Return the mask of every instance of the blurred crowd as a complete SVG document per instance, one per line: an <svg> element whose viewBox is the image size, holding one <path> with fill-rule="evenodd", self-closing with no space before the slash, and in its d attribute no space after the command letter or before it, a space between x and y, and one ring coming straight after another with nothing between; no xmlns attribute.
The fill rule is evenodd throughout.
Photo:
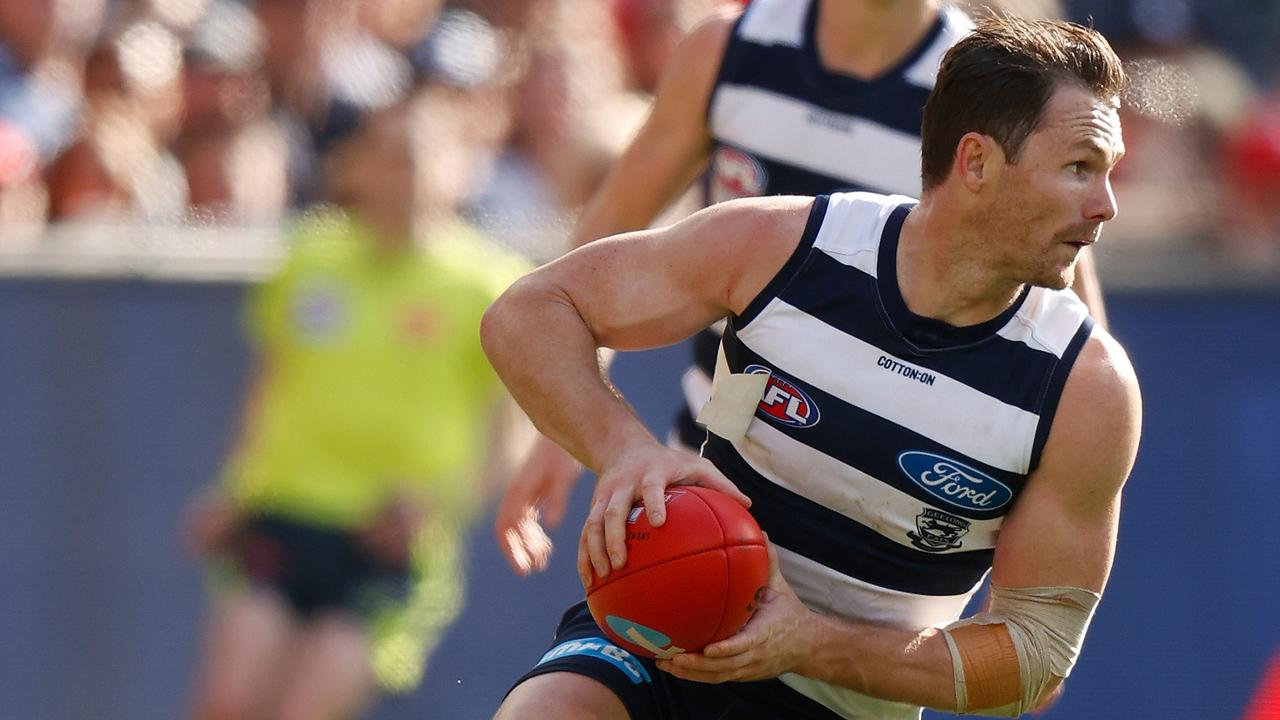
<svg viewBox="0 0 1280 720"><path fill-rule="evenodd" d="M539 261L563 252L576 214L642 119L666 58L681 35L720 0L7 0L0 4L0 246L21 236L37 244L44 224L74 221L159 224L272 225L331 196L334 182L326 170L326 154L369 113L410 99L418 109L422 166L419 212L459 214L489 235ZM1129 61L1134 80L1124 115L1128 156L1115 178L1122 209L1108 239L1158 250L1172 243L1191 245L1246 268L1280 262L1280 1L1127 0L1123 2L1007 0L1013 11L1095 22Z"/></svg>

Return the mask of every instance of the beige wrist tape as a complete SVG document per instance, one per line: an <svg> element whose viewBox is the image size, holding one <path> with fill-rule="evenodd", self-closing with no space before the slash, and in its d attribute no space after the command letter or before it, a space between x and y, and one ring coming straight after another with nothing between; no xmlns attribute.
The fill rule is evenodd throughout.
<svg viewBox="0 0 1280 720"><path fill-rule="evenodd" d="M1046 690L1054 687L1057 678L1066 678L1079 656L1088 627L1101 596L1094 591L1072 587L1005 588L992 585L990 611L960 620L941 629L951 651L958 713L975 712L985 715L1016 717L1037 708Z"/></svg>

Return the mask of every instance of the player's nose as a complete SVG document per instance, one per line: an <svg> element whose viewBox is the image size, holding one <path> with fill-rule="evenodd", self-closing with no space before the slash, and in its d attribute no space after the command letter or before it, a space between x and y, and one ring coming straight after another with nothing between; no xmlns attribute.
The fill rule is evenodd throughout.
<svg viewBox="0 0 1280 720"><path fill-rule="evenodd" d="M1118 214L1118 208L1109 175L1101 178L1092 185L1085 209L1085 217L1090 220L1104 222L1112 219Z"/></svg>

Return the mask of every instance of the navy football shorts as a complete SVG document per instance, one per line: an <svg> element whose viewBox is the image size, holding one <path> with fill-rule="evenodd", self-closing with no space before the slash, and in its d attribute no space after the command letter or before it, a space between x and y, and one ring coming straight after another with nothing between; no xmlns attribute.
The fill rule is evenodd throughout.
<svg viewBox="0 0 1280 720"><path fill-rule="evenodd" d="M551 648L517 684L533 677L555 672L568 672L590 677L605 685L621 700L633 720L840 720L840 716L775 679L766 681L707 684L684 680L658 670L652 660L640 658L613 644L593 621L584 601L570 608L563 616Z"/></svg>
<svg viewBox="0 0 1280 720"><path fill-rule="evenodd" d="M282 596L300 618L307 618L322 610L343 610L367 622L385 611L398 608L407 597L410 584L409 569L405 566L388 565L372 557L361 548L352 533L298 522L278 516L258 515L251 518L232 541L229 551L233 572L254 587L267 588Z"/></svg>

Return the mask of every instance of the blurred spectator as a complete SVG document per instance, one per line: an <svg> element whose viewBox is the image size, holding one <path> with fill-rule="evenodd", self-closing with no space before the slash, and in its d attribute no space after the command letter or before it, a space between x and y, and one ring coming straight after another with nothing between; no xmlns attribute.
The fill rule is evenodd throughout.
<svg viewBox="0 0 1280 720"><path fill-rule="evenodd" d="M1229 206L1229 219L1222 237L1228 257L1239 267L1274 267L1280 264L1280 93L1274 93L1256 105L1226 138L1224 158L1231 199Z"/></svg>
<svg viewBox="0 0 1280 720"><path fill-rule="evenodd" d="M258 223L277 221L286 210L288 186L288 145L281 128L270 120L270 97L265 77L261 73L261 31L252 13L237 3L221 0L211 4L192 32L185 49L182 126L173 148L183 167L190 194L190 213L201 219Z"/></svg>
<svg viewBox="0 0 1280 720"><path fill-rule="evenodd" d="M227 465L224 484L197 501L188 524L188 542L221 573L196 688L195 718L354 718L370 703L376 685L403 691L417 685L427 652L460 607L460 538L479 508L487 482L501 473L511 434L499 430L497 420L513 416L478 344L479 315L525 265L485 244L439 200L437 176L419 161L427 147L454 143L438 97L369 114L332 151L331 195L343 210L317 210L298 226L285 270L254 293L249 321L262 361L247 401L240 439Z"/></svg>
<svg viewBox="0 0 1280 720"><path fill-rule="evenodd" d="M12 123L0 115L0 227L24 226L29 227L43 220L47 199L43 184L38 177L39 157L35 141L22 127ZM12 239L5 237L0 244Z"/></svg>
<svg viewBox="0 0 1280 720"><path fill-rule="evenodd" d="M431 84L464 119L468 180L459 186L468 215L495 238L541 260L560 253L584 199L641 122L658 74L680 35L722 0L23 0L0 3L0 218L6 226L91 217L144 222L188 221L267 224L319 202L326 179L322 155L364 112L384 106L416 85ZM1124 242L1103 244L1153 253L1178 243L1237 266L1280 266L1272 204L1267 202L1267 104L1254 102L1255 82L1268 97L1276 92L1280 2L1192 0L958 0L965 4L1096 22L1133 66L1147 97L1125 111L1129 157L1118 169L1117 190L1125 210L1107 233Z"/></svg>
<svg viewBox="0 0 1280 720"><path fill-rule="evenodd" d="M25 1L0 3L0 116L22 129L34 142L42 162L58 151L73 134L79 109L79 95L67 62L79 50L72 41L80 39L66 25L70 15L67 2ZM90 20L101 17L102 2L85 0L82 16Z"/></svg>
<svg viewBox="0 0 1280 720"><path fill-rule="evenodd" d="M84 119L78 137L51 162L47 174L50 220L98 218L131 219L155 221L179 219L186 207L187 189L180 166L164 145L176 130L180 115L180 44L175 36L158 23L134 24L116 37L102 40L88 53L83 72Z"/></svg>
<svg viewBox="0 0 1280 720"><path fill-rule="evenodd" d="M607 7L592 0L565 0L546 4L543 13L532 16L536 22L525 31L523 70L513 89L511 135L488 180L478 190L471 203L471 214L482 229L531 257L548 259L564 251L577 213L604 176L610 164L642 121L645 107L625 93L624 77L613 35L593 30L610 24Z"/></svg>

